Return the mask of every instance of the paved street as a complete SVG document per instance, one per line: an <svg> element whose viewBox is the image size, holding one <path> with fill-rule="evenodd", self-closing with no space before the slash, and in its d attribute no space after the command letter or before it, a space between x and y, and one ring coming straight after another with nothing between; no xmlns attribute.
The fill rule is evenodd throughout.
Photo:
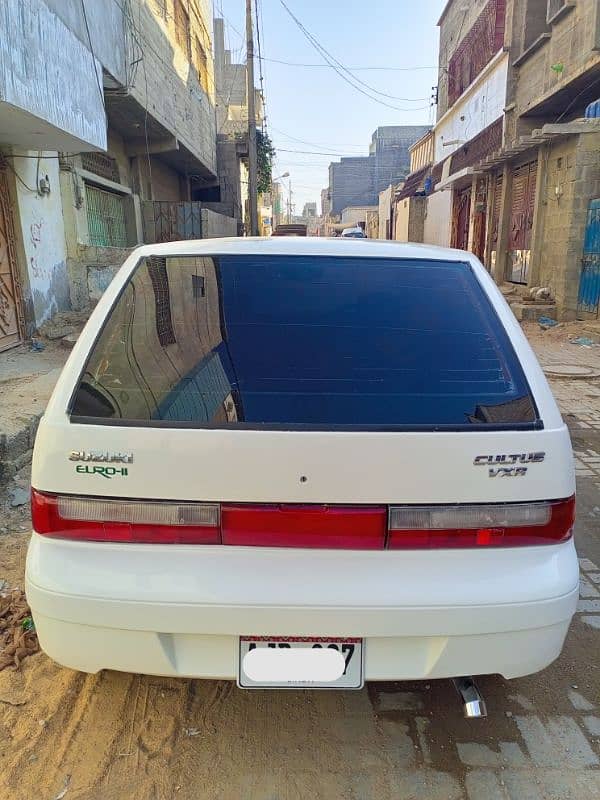
<svg viewBox="0 0 600 800"><path fill-rule="evenodd" d="M41 653L25 660L20 671L0 672L0 797L19 800L64 798L68 800L204 800L238 798L253 800L392 800L577 800L600 795L600 380L557 379L552 384L572 431L577 465L579 498L577 532L582 577L579 609L560 660L543 673L510 682L490 676L479 681L488 704L488 719L466 722L450 682L370 684L361 692L241 692L232 683L178 680L114 673L86 676L57 667ZM584 348L569 344L565 333L554 332L549 338L532 327L531 338L544 365L577 364L600 368L600 347ZM1 578L16 586L22 579L27 508L8 512L0 545Z"/></svg>

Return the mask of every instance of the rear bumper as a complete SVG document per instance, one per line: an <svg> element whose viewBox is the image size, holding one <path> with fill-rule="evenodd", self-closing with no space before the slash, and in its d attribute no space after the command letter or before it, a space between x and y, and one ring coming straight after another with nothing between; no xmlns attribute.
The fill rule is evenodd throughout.
<svg viewBox="0 0 600 800"><path fill-rule="evenodd" d="M467 674L499 673L509 678L541 670L559 655L578 597L578 566L573 543L515 550L408 552L311 551L258 548L107 545L50 540L34 534L28 552L26 586L42 647L57 662L90 673L105 668L154 674L233 679L237 673L239 635L364 636L367 680L439 678Z"/></svg>

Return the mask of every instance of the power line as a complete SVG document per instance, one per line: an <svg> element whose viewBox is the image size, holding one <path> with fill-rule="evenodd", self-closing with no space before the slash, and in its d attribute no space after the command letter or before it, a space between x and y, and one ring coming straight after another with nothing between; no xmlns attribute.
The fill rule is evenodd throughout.
<svg viewBox="0 0 600 800"><path fill-rule="evenodd" d="M409 72L423 70L438 70L438 65L433 66L398 67L388 66L357 66L347 67L350 72L364 71L390 71ZM324 63L311 63L291 62L284 60L270 58L264 57L264 61L293 67L308 68L333 68L330 64Z"/></svg>
<svg viewBox="0 0 600 800"><path fill-rule="evenodd" d="M347 143L345 144L319 144L310 142L294 137L279 129L272 126L272 130L289 139L297 142L303 144L318 148L325 148L329 147L333 148L342 147L353 147L360 148L363 152L366 147L362 144Z"/></svg>
<svg viewBox="0 0 600 800"><path fill-rule="evenodd" d="M280 3L307 39L317 51L342 79L356 90L370 99L383 105L398 111L403 111L422 110L418 108L414 109L405 109L394 106L373 96L370 92L393 99L402 100L401 98L378 91L357 77L318 42L318 40L309 32L298 18L293 13L284 1L280 0ZM369 92L362 88L357 83L365 87Z"/></svg>

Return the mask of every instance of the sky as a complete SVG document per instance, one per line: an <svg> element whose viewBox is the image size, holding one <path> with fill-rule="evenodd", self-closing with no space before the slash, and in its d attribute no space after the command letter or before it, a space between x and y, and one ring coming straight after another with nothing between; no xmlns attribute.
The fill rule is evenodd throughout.
<svg viewBox="0 0 600 800"><path fill-rule="evenodd" d="M352 70L355 80L369 84L370 90L359 83L360 88L377 98L372 100L347 83L329 66L292 66L274 62L283 61L306 65L323 65L324 60L286 11L281 0L258 0L267 118L267 130L277 150L273 177L290 172L295 213L300 214L306 201L316 201L320 213L320 190L328 185L328 163L349 155L367 155L372 133L380 125L427 124L433 122L435 109L430 106L432 88L437 83L438 19L447 0L283 0L304 27L342 66ZM225 18L226 44L233 52L233 60L244 61L245 54L245 0L214 0L214 14ZM257 87L259 83L258 59L255 67ZM355 67L378 67L366 70Z"/></svg>

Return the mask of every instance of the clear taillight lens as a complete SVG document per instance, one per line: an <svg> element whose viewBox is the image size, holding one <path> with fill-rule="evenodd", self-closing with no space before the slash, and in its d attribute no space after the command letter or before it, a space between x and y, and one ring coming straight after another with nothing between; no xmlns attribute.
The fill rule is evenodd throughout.
<svg viewBox="0 0 600 800"><path fill-rule="evenodd" d="M194 544L220 544L220 508L218 504L112 500L84 497L47 495L32 489L32 518L34 531L48 536L89 541Z"/></svg>
<svg viewBox="0 0 600 800"><path fill-rule="evenodd" d="M570 539L574 525L575 497L551 502L480 505L432 506L395 506L389 508L388 547L392 549L454 548L482 547L506 547L553 544Z"/></svg>

